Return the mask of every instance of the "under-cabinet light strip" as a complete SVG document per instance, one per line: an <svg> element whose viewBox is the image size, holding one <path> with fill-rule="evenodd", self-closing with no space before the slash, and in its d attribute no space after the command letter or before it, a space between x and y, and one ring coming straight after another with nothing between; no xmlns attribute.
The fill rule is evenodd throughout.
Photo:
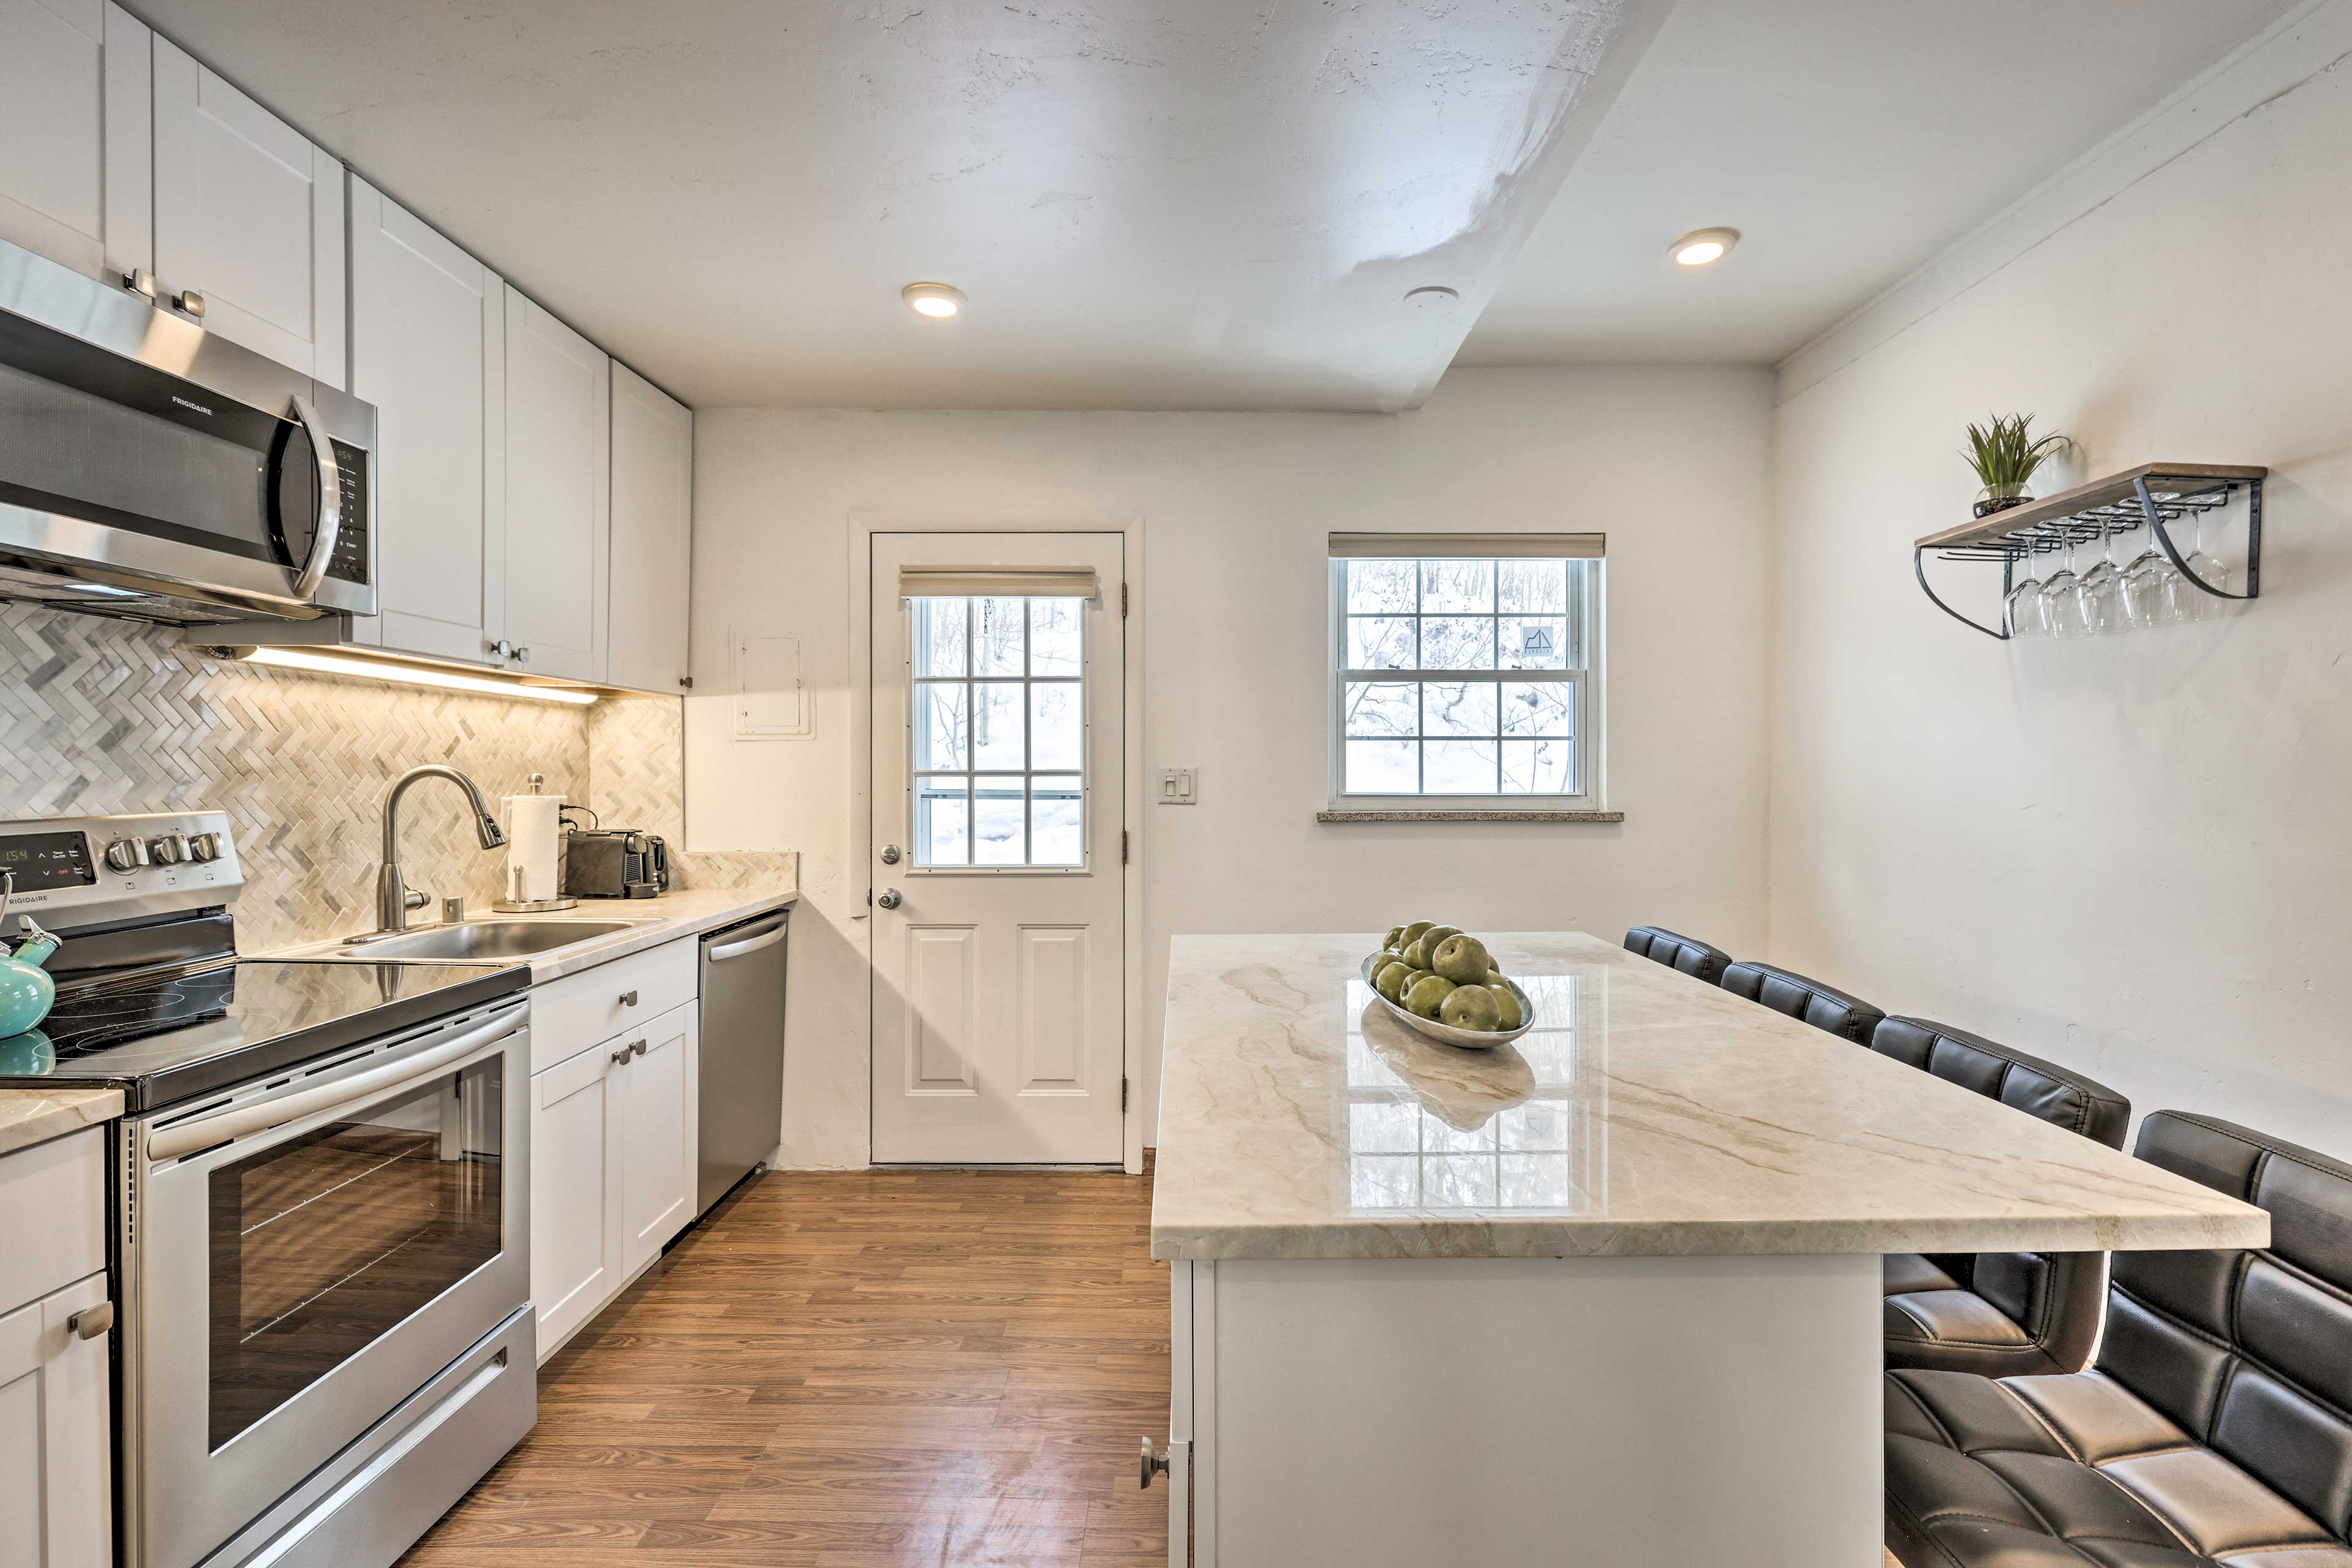
<svg viewBox="0 0 2352 1568"><path fill-rule="evenodd" d="M363 658L340 657L299 649L262 647L249 656L250 663L422 686L506 698L517 698L580 705L594 703L596 693L555 687L532 686L446 671L383 663Z"/></svg>

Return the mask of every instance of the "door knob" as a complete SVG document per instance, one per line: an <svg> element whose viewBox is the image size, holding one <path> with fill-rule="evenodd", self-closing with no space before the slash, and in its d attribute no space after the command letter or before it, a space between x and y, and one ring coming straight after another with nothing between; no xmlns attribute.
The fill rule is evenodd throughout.
<svg viewBox="0 0 2352 1568"><path fill-rule="evenodd" d="M1149 1489L1155 1476L1171 1474L1171 1462L1168 1455L1156 1447L1152 1439L1147 1436L1141 1439L1140 1464L1140 1489Z"/></svg>
<svg viewBox="0 0 2352 1568"><path fill-rule="evenodd" d="M880 860L887 865L895 865L900 862L902 855L900 848L895 845L886 845L880 852Z"/></svg>
<svg viewBox="0 0 2352 1568"><path fill-rule="evenodd" d="M901 906L902 899L900 892L895 889L886 889L878 897L877 900L880 907L886 910L895 910Z"/></svg>

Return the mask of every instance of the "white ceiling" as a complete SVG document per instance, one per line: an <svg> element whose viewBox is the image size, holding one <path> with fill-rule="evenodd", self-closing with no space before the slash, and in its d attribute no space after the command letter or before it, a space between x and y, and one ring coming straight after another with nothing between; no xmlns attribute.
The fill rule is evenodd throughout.
<svg viewBox="0 0 2352 1568"><path fill-rule="evenodd" d="M1679 0L1469 337L1457 363L1529 363L1662 360L1773 362L1806 342L2284 14L2299 0ZM1679 234L1718 224L1743 230L1742 243L1723 264L1696 271L1674 267L1664 251Z"/></svg>
<svg viewBox="0 0 2352 1568"><path fill-rule="evenodd" d="M1397 408L1433 385L1671 0L131 0L140 14L590 335L691 403L953 407ZM903 283L943 279L970 292L970 311L946 326L919 321L898 300ZM1402 302L1425 283L1458 289L1460 306L1432 313Z"/></svg>

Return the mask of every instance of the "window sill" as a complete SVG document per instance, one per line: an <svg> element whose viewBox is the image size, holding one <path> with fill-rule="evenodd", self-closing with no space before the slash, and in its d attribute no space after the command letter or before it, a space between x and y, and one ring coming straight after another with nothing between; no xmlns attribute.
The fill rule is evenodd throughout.
<svg viewBox="0 0 2352 1568"><path fill-rule="evenodd" d="M1431 808L1328 808L1317 812L1316 820L1320 823L1402 823L1441 822L1566 823L1622 824L1625 818L1623 811L1596 810L1496 809L1464 806Z"/></svg>

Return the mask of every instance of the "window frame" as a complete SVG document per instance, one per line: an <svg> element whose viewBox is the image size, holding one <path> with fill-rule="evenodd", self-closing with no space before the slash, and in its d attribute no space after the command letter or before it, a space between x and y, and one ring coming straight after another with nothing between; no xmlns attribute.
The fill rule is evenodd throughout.
<svg viewBox="0 0 2352 1568"><path fill-rule="evenodd" d="M1327 635L1325 648L1327 695L1327 809L1335 812L1398 812L1421 816L1509 814L1583 816L1605 812L1606 555L1567 556L1498 548L1494 559L1561 559L1590 565L1582 605L1576 605L1573 573L1568 617L1572 626L1582 616L1586 656L1585 668L1557 672L1543 670L1352 670L1348 666L1347 568L1354 558L1422 562L1446 558L1417 552L1425 537L1400 538L1398 553L1376 557L1327 553ZM1406 683L1526 680L1548 676L1574 687L1574 758L1578 790L1571 794L1364 794L1346 790L1346 692L1350 680Z"/></svg>

